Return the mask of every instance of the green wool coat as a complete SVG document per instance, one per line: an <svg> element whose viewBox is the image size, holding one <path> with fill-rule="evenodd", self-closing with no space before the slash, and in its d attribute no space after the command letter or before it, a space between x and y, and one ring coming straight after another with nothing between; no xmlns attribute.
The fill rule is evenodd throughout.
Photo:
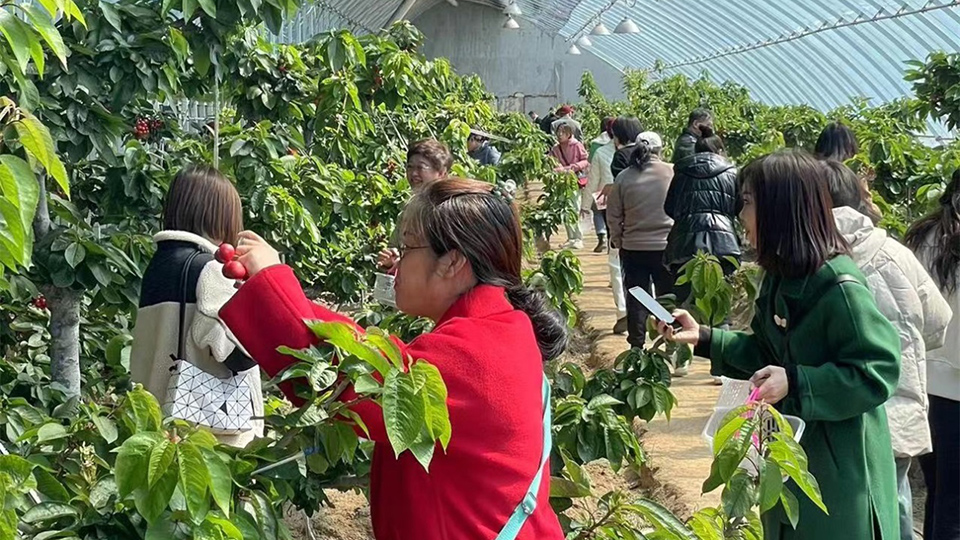
<svg viewBox="0 0 960 540"><path fill-rule="evenodd" d="M751 333L714 330L709 346L713 374L745 380L766 365L796 365L796 382L776 408L784 414L797 416L807 423L800 442L809 459L809 470L818 480L829 517L813 504L792 481L787 484L799 501L799 525L794 531L780 505L762 516L766 540L893 540L899 538L898 508L894 459L884 406L897 386L900 369L900 340L892 324L881 314L861 272L850 258L842 255L831 260L809 278L785 279L767 275L759 292ZM855 277L859 282L837 283L837 277L844 274ZM787 330L775 321L784 319L789 330L789 351L787 355ZM791 320L791 314L806 313L801 320Z"/></svg>

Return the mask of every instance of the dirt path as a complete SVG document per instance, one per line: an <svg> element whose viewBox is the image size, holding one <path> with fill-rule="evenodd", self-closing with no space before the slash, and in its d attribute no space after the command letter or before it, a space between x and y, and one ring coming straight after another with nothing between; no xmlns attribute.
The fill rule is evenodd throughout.
<svg viewBox="0 0 960 540"><path fill-rule="evenodd" d="M681 502L692 512L705 506L719 505L719 491L700 496L702 482L708 477L712 460L710 452L701 434L720 392L720 387L713 385L708 364L702 360L693 362L688 377L674 379L672 389L679 402L670 422L660 416L648 425L641 441L648 454L657 479L675 489ZM596 254L591 251L597 238L588 232L584 241L586 249L576 252L581 261L585 285L583 292L576 301L586 316L585 324L600 333L593 361L596 367L611 365L618 354L624 351L627 346L624 336L613 335L612 330L617 315L609 283L609 273L606 253Z"/></svg>

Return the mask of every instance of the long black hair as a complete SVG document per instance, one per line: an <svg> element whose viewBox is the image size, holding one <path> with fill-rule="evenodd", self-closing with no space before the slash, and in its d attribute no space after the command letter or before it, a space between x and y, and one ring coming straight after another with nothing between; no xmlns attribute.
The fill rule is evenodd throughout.
<svg viewBox="0 0 960 540"><path fill-rule="evenodd" d="M850 159L856 155L859 151L859 147L856 136L852 129L839 122L830 122L823 130L819 136L815 146L815 154L818 159L832 159L840 161L845 161Z"/></svg>
<svg viewBox="0 0 960 540"><path fill-rule="evenodd" d="M907 245L916 252L928 250L930 265L933 276L942 290L951 294L960 290L960 168L953 173L952 177L939 201L939 208L913 225L907 233L905 239Z"/></svg>
<svg viewBox="0 0 960 540"><path fill-rule="evenodd" d="M704 125L700 127L701 134L695 145L695 152L699 153L706 152L723 155L725 155L725 147L721 137L714 132L712 127Z"/></svg>
<svg viewBox="0 0 960 540"><path fill-rule="evenodd" d="M512 306L529 315L544 362L556 358L565 350L568 338L566 321L560 313L552 307L543 293L524 284L522 277L522 253L523 239L517 206L496 193L492 184L474 180L457 178L431 184L413 197L404 210L401 221L404 228L422 236L435 254L439 256L454 250L459 251L469 262L478 283L503 287Z"/></svg>
<svg viewBox="0 0 960 540"><path fill-rule="evenodd" d="M826 170L822 163L806 152L798 149L784 149L754 160L741 171L742 191L753 196L755 209L758 264L769 273L787 278L798 278L813 275L825 263L837 255L849 253L849 246L837 229L832 212L832 201L827 187Z"/></svg>

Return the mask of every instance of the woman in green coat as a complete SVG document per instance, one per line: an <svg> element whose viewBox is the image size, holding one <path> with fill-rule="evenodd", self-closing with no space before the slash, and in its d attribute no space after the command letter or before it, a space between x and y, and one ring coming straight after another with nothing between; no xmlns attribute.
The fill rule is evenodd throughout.
<svg viewBox="0 0 960 540"><path fill-rule="evenodd" d="M741 171L743 206L741 217L749 242L756 247L759 265L766 271L751 326L752 334L700 327L687 312L676 313L682 329L675 332L661 324L661 331L672 340L696 345L697 355L711 359L712 374L750 380L759 390L760 399L775 405L780 412L802 418L807 426L800 443L808 456L809 470L819 483L829 515L822 513L791 481L788 485L800 502L799 523L794 531L780 505L763 515L765 538L789 540L891 540L899 538L898 511L894 459L883 405L897 386L900 368L900 346L897 332L879 310L856 264L846 255L848 247L834 225L823 165L802 151L785 150L758 159Z"/></svg>

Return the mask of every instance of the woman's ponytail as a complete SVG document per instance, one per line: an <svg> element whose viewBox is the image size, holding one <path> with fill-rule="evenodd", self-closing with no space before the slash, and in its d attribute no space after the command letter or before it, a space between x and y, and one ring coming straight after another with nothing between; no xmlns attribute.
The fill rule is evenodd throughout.
<svg viewBox="0 0 960 540"><path fill-rule="evenodd" d="M543 293L524 285L520 285L507 288L508 299L514 308L526 313L531 320L540 351L544 362L552 360L560 356L566 348L568 339L567 327L566 322L560 312L549 305L547 299Z"/></svg>
<svg viewBox="0 0 960 540"><path fill-rule="evenodd" d="M635 148L630 157L630 165L639 170L643 168L646 164L650 162L653 154L652 150L648 145L641 142L636 144Z"/></svg>

